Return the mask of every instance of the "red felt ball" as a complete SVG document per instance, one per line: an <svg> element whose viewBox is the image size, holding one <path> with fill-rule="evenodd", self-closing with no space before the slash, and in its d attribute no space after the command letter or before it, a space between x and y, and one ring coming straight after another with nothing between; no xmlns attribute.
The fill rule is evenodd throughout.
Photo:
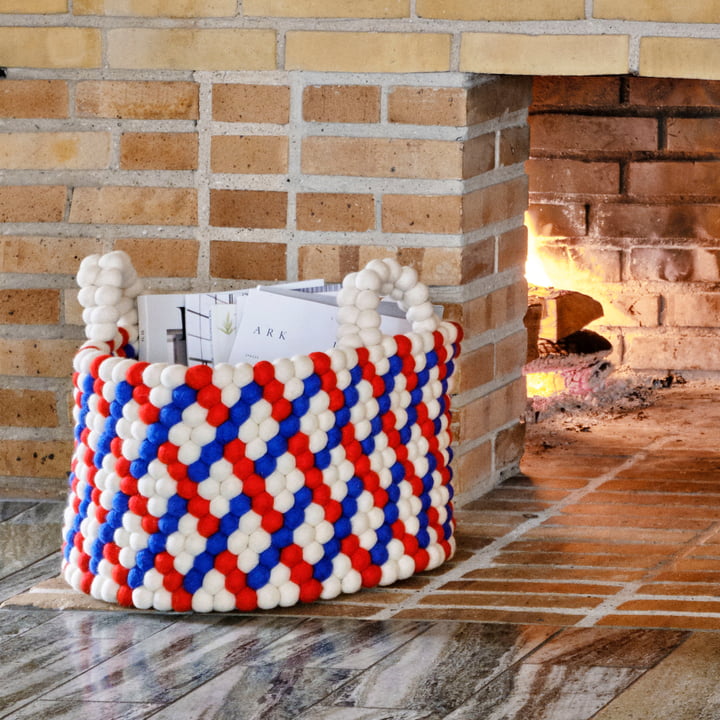
<svg viewBox="0 0 720 720"><path fill-rule="evenodd" d="M284 388L283 384L276 379L273 378L265 384L263 392L263 398L270 403L273 404L283 397Z"/></svg>
<svg viewBox="0 0 720 720"><path fill-rule="evenodd" d="M110 405L104 397L100 397L97 404L97 412L102 416L107 418L110 414Z"/></svg>
<svg viewBox="0 0 720 720"><path fill-rule="evenodd" d="M173 568L167 573L163 579L163 586L167 591L172 593L181 588L183 581L183 575Z"/></svg>
<svg viewBox="0 0 720 720"><path fill-rule="evenodd" d="M254 462L250 459L244 456L233 464L233 472L238 478L246 482L254 475ZM243 452L244 454L244 447Z"/></svg>
<svg viewBox="0 0 720 720"><path fill-rule="evenodd" d="M284 521L282 513L276 510L271 510L266 512L265 512L262 518L261 523L262 528L267 532L271 534L283 527Z"/></svg>
<svg viewBox="0 0 720 720"><path fill-rule="evenodd" d="M165 551L159 553L155 556L154 563L155 568L162 574L165 575L173 571L174 571L174 557L169 553Z"/></svg>
<svg viewBox="0 0 720 720"><path fill-rule="evenodd" d="M185 476L177 480L176 491L177 495L187 500L189 500L197 496L197 484Z"/></svg>
<svg viewBox="0 0 720 720"><path fill-rule="evenodd" d="M212 383L213 373L212 368L206 365L193 365L188 368L185 377L185 384L194 389L198 390Z"/></svg>
<svg viewBox="0 0 720 720"><path fill-rule="evenodd" d="M313 363L314 369L317 374L321 375L331 369L331 360L328 354L323 352L312 352L309 356Z"/></svg>
<svg viewBox="0 0 720 720"><path fill-rule="evenodd" d="M138 483L137 479L132 476L128 474L121 479L119 485L119 489L124 493L129 496L137 494L138 490Z"/></svg>
<svg viewBox="0 0 720 720"><path fill-rule="evenodd" d="M215 557L214 564L215 569L216 569L224 575L227 576L232 572L237 569L237 556L228 550L224 550Z"/></svg>
<svg viewBox="0 0 720 720"><path fill-rule="evenodd" d="M231 593L236 595L244 589L247 588L246 579L246 574L241 571L236 567L234 567L225 572L226 577L225 582L225 588Z"/></svg>
<svg viewBox="0 0 720 720"><path fill-rule="evenodd" d="M258 515L263 516L272 510L274 505L274 497L264 490L262 492L258 493L253 497L252 504L252 508Z"/></svg>
<svg viewBox="0 0 720 720"><path fill-rule="evenodd" d="M360 547L350 556L352 567L356 570L361 573L371 565L372 559L369 551Z"/></svg>
<svg viewBox="0 0 720 720"><path fill-rule="evenodd" d="M248 496L253 498L265 491L265 483L262 477L252 472L243 482L243 493Z"/></svg>
<svg viewBox="0 0 720 720"><path fill-rule="evenodd" d="M221 403L219 403L209 408L207 415L206 420L209 425L216 427L218 427L224 423L229 417L229 408Z"/></svg>
<svg viewBox="0 0 720 720"><path fill-rule="evenodd" d="M135 401L139 404L143 404L149 402L150 388L144 384L140 384L133 388L132 396Z"/></svg>
<svg viewBox="0 0 720 720"><path fill-rule="evenodd" d="M309 450L299 454L296 458L296 465L299 470L305 473L315 466L315 458L312 452L311 453Z"/></svg>
<svg viewBox="0 0 720 720"><path fill-rule="evenodd" d="M220 520L212 514L207 514L199 519L197 529L198 533L204 537L208 538L215 534L218 530L220 525Z"/></svg>
<svg viewBox="0 0 720 720"><path fill-rule="evenodd" d="M323 485L323 475L321 470L316 467L311 467L305 474L305 484L309 489L314 490L322 485Z"/></svg>
<svg viewBox="0 0 720 720"><path fill-rule="evenodd" d="M177 612L189 612L192 608L192 595L182 587L178 587L171 595L171 605L173 610Z"/></svg>
<svg viewBox="0 0 720 720"><path fill-rule="evenodd" d="M280 553L280 562L290 568L292 568L303 560L303 552L301 547L296 544L292 544L282 549Z"/></svg>
<svg viewBox="0 0 720 720"><path fill-rule="evenodd" d="M178 446L170 442L165 442L158 446L157 454L160 461L168 465L177 461L178 457Z"/></svg>
<svg viewBox="0 0 720 720"><path fill-rule="evenodd" d="M313 566L304 561L301 561L293 566L291 570L290 580L297 585L301 585L311 579L313 575Z"/></svg>
<svg viewBox="0 0 720 720"><path fill-rule="evenodd" d="M350 556L360 547L359 543L359 539L355 534L350 534L341 540L341 552L346 555Z"/></svg>
<svg viewBox="0 0 720 720"><path fill-rule="evenodd" d="M306 434L298 432L288 439L288 452L293 455L296 456L309 449L309 439Z"/></svg>
<svg viewBox="0 0 720 720"><path fill-rule="evenodd" d="M210 507L210 501L200 495L196 495L189 499L187 508L189 513L198 518L202 518L209 513Z"/></svg>
<svg viewBox="0 0 720 720"><path fill-rule="evenodd" d="M245 587L236 594L236 606L239 611L251 611L257 609L257 593L252 589L248 587Z"/></svg>
<svg viewBox="0 0 720 720"><path fill-rule="evenodd" d="M91 376L97 378L99 375L99 366L108 358L112 355L104 354L98 356L93 359L91 363L89 368Z"/></svg>
<svg viewBox="0 0 720 720"><path fill-rule="evenodd" d="M368 588L377 586L379 584L382 577L382 572L380 567L376 565L371 565L361 572L362 586Z"/></svg>
<svg viewBox="0 0 720 720"><path fill-rule="evenodd" d="M113 542L109 542L104 545L103 550L103 558L113 565L118 565L119 559L120 549L118 545Z"/></svg>
<svg viewBox="0 0 720 720"><path fill-rule="evenodd" d="M148 499L140 495L133 495L129 501L129 510L137 516L142 517L147 514L147 509Z"/></svg>
<svg viewBox="0 0 720 720"><path fill-rule="evenodd" d="M134 386L142 385L143 381L143 373L150 363L144 362L136 362L129 367L125 374L125 378L127 382Z"/></svg>
<svg viewBox="0 0 720 720"><path fill-rule="evenodd" d="M203 407L208 409L221 402L222 396L221 390L211 383L202 387L197 394L197 403Z"/></svg>
<svg viewBox="0 0 720 720"><path fill-rule="evenodd" d="M420 548L415 554L414 558L415 562L415 566L416 572L421 572L425 570L429 564L430 558L429 554L427 550Z"/></svg>
<svg viewBox="0 0 720 720"><path fill-rule="evenodd" d="M113 581L120 585L125 585L127 582L127 578L129 573L128 569L118 564L114 566L111 574Z"/></svg>
<svg viewBox="0 0 720 720"><path fill-rule="evenodd" d="M187 466L179 462L172 462L167 465L168 473L172 478L178 482L180 482L187 479Z"/></svg>
<svg viewBox="0 0 720 720"><path fill-rule="evenodd" d="M271 413L272 418L278 422L279 422L289 417L292 412L292 403L287 398L281 397L273 402Z"/></svg>
<svg viewBox="0 0 720 720"><path fill-rule="evenodd" d="M246 445L241 441L237 437L224 445L223 454L224 458L229 462L234 464L243 458L244 456Z"/></svg>
<svg viewBox="0 0 720 720"><path fill-rule="evenodd" d="M325 506L331 498L331 488L325 484L321 484L313 490L313 502L321 506Z"/></svg>
<svg viewBox="0 0 720 720"><path fill-rule="evenodd" d="M275 375L274 367L270 361L262 360L253 365L253 373L254 381L259 385L264 386L272 380L274 379Z"/></svg>
<svg viewBox="0 0 720 720"><path fill-rule="evenodd" d="M158 421L160 414L160 409L148 402L138 408L138 415L140 420L146 425L150 425Z"/></svg>
<svg viewBox="0 0 720 720"><path fill-rule="evenodd" d="M132 591L130 587L126 585L122 585L118 590L117 597L117 601L121 606L128 607L133 607L132 596Z"/></svg>
<svg viewBox="0 0 720 720"><path fill-rule="evenodd" d="M77 562L77 566L84 573L89 571L90 561L91 557L84 553L83 552Z"/></svg>
<svg viewBox="0 0 720 720"><path fill-rule="evenodd" d="M306 603L313 602L319 598L322 592L322 585L318 580L313 578L301 584L300 589L299 598L301 602Z"/></svg>
<svg viewBox="0 0 720 720"><path fill-rule="evenodd" d="M325 513L325 519L333 525L342 515L343 510L340 502L331 499L326 503L324 507Z"/></svg>

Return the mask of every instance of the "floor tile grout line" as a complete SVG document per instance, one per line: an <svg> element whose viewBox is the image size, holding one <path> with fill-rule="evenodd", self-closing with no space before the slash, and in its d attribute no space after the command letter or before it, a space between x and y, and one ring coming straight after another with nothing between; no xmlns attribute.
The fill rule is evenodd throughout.
<svg viewBox="0 0 720 720"><path fill-rule="evenodd" d="M529 530L537 527L556 514L564 507L575 503L621 472L644 460L657 447L661 447L667 440L663 438L651 442L620 465L592 479L582 487L572 491L567 495L549 507L536 513L534 517L528 519L488 545L473 553L471 557L461 562L420 589L404 602L383 609L368 618L374 620L384 620L392 617L399 612L418 608L423 599L448 582L460 579L473 570L491 567L496 557L503 549L523 535Z"/></svg>

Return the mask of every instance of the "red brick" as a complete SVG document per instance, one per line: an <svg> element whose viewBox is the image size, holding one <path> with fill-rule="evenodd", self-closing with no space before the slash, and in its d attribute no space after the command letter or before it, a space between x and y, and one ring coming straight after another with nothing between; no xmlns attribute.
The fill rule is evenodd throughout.
<svg viewBox="0 0 720 720"><path fill-rule="evenodd" d="M488 172L495 167L495 133L489 133L470 139L463 144L463 178L471 178Z"/></svg>
<svg viewBox="0 0 720 720"><path fill-rule="evenodd" d="M511 165L520 162L525 162L528 158L530 150L530 131L529 126L524 125L519 127L503 128L500 133L499 156L499 165L502 167Z"/></svg>
<svg viewBox="0 0 720 720"><path fill-rule="evenodd" d="M0 116L12 118L68 118L69 104L68 87L67 82L58 80L15 80L3 79L0 83Z"/></svg>
<svg viewBox="0 0 720 720"><path fill-rule="evenodd" d="M39 391L27 389L16 390L12 389L0 389L0 426L25 427L58 427L58 418L55 393L50 391Z"/></svg>
<svg viewBox="0 0 720 720"><path fill-rule="evenodd" d="M614 106L620 104L621 77L574 77L538 76L533 79L532 103L531 111L541 107L553 106L558 107L591 107Z"/></svg>
<svg viewBox="0 0 720 720"><path fill-rule="evenodd" d="M576 203L539 204L531 203L528 209L527 224L530 232L536 236L583 236L587 234L586 211L585 205Z"/></svg>
<svg viewBox="0 0 720 720"><path fill-rule="evenodd" d="M526 168L529 178L529 192L547 193L600 194L614 194L620 192L620 170L619 163L613 162L584 162L579 160L532 158L526 163Z"/></svg>
<svg viewBox="0 0 720 720"><path fill-rule="evenodd" d="M77 84L76 95L77 112L80 117L127 118L142 119L181 119L194 120L198 118L198 84L190 82L164 82L116 81L82 81Z"/></svg>
<svg viewBox="0 0 720 720"><path fill-rule="evenodd" d="M579 152L603 154L621 152L654 151L658 149L658 121L653 118L617 117L553 114L532 115L529 119L531 131L531 154L553 153L561 156Z"/></svg>
<svg viewBox="0 0 720 720"><path fill-rule="evenodd" d="M284 280L286 276L286 249L284 244L222 241L212 241L210 249L210 272L213 277L260 281L271 281Z"/></svg>
<svg viewBox="0 0 720 720"><path fill-rule="evenodd" d="M506 375L519 374L519 371L526 362L527 344L527 337L525 329L522 330L502 339L496 343L495 373L496 377L501 377Z"/></svg>
<svg viewBox="0 0 720 720"><path fill-rule="evenodd" d="M707 372L720 370L720 336L705 330L704 334L675 332L660 335L656 334L649 335L641 331L626 333L626 351L625 358L631 367L638 369L677 370L700 370Z"/></svg>
<svg viewBox="0 0 720 720"><path fill-rule="evenodd" d="M461 198L453 195L436 196L418 195L397 195L385 194L382 199L382 227L384 232L421 233L432 233L449 234L460 233L462 229L462 215Z"/></svg>
<svg viewBox="0 0 720 720"><path fill-rule="evenodd" d="M463 227L464 231L469 231L487 226L523 214L527 207L527 178L523 176L512 179L474 191L463 197L463 212L464 216Z"/></svg>
<svg viewBox="0 0 720 720"><path fill-rule="evenodd" d="M479 83L468 90L467 111L467 124L472 125L490 120L494 120L510 113L523 110L529 106L532 96L532 78L517 76L494 76Z"/></svg>
<svg viewBox="0 0 720 720"><path fill-rule="evenodd" d="M704 153L708 153L718 156L718 138L720 134L720 118L667 118L667 139L666 143L668 151L689 153L695 156Z"/></svg>
<svg viewBox="0 0 720 720"><path fill-rule="evenodd" d="M177 133L152 132L148 133L125 133L121 136L120 149L120 169L135 170L153 169L162 170L197 170L198 138L197 133Z"/></svg>
<svg viewBox="0 0 720 720"><path fill-rule="evenodd" d="M8 289L0 291L0 322L10 324L54 324L59 321L60 311L60 294L58 290L50 289Z"/></svg>
<svg viewBox="0 0 720 720"><path fill-rule="evenodd" d="M495 465L496 469L500 469L506 466L519 463L524 451L525 424L518 422L516 424L499 432L495 440Z"/></svg>
<svg viewBox="0 0 720 720"><path fill-rule="evenodd" d="M269 229L286 227L287 221L287 193L274 191L228 190L210 190L210 225L218 227L236 227Z"/></svg>
<svg viewBox="0 0 720 720"><path fill-rule="evenodd" d="M95 238L2 236L0 240L0 265L4 272L47 274L45 273L75 275L81 262L85 256L102 251L102 241Z"/></svg>
<svg viewBox="0 0 720 720"><path fill-rule="evenodd" d="M715 199L720 193L720 175L717 162L700 162L663 161L659 162L640 162L628 163L627 184L628 192L641 197L684 196L709 196Z"/></svg>
<svg viewBox="0 0 720 720"><path fill-rule="evenodd" d="M720 81L713 80L660 78L638 77L629 77L628 82L630 104L654 107L720 107Z"/></svg>
<svg viewBox="0 0 720 720"><path fill-rule="evenodd" d="M115 249L123 250L129 254L139 274L146 277L181 277L192 278L198 274L197 266L199 243L194 239L152 238L123 238L115 241Z"/></svg>
<svg viewBox="0 0 720 720"><path fill-rule="evenodd" d="M522 227L511 230L498 236L498 256L497 260L498 272L524 267L526 262L528 245L526 227Z"/></svg>
<svg viewBox="0 0 720 720"><path fill-rule="evenodd" d="M279 174L286 173L288 168L288 138L284 136L264 136L256 135L236 136L216 136L211 139L211 168L213 172L222 173L263 174Z"/></svg>
<svg viewBox="0 0 720 720"><path fill-rule="evenodd" d="M592 205L590 209L590 223L592 234L596 236L614 237L663 238L691 238L696 244L715 243L714 239L720 235L720 205L706 204L689 205L685 204L613 203Z"/></svg>

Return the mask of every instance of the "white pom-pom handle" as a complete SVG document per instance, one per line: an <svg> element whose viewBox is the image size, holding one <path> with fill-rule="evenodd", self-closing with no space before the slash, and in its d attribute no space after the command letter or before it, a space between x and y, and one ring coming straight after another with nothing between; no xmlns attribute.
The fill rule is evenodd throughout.
<svg viewBox="0 0 720 720"><path fill-rule="evenodd" d="M393 258L373 259L360 271L348 274L345 278L337 300L339 308L338 346L351 347L377 344L381 336L379 332L380 318L377 309L382 297L389 296L396 300L405 312L414 332L425 332L437 330L440 322L429 300L429 292L427 286L418 280L417 272L409 266L402 266Z"/></svg>

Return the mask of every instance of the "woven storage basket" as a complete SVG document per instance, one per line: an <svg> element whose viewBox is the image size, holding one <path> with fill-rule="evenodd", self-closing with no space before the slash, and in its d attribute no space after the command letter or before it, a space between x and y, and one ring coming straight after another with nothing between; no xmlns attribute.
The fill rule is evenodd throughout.
<svg viewBox="0 0 720 720"><path fill-rule="evenodd" d="M460 327L437 319L415 272L390 260L376 260L346 278L338 300L338 344L331 350L251 365L182 366L134 360L138 326L135 299L142 286L126 254L117 252L85 258L77 274L88 339L74 358L75 446L63 532L63 575L71 587L108 602L143 609L205 612L264 609L329 598L378 585L386 585L441 564L454 553L448 385L459 349ZM392 296L406 309L413 331L393 338L379 334L377 308L380 296Z"/></svg>

